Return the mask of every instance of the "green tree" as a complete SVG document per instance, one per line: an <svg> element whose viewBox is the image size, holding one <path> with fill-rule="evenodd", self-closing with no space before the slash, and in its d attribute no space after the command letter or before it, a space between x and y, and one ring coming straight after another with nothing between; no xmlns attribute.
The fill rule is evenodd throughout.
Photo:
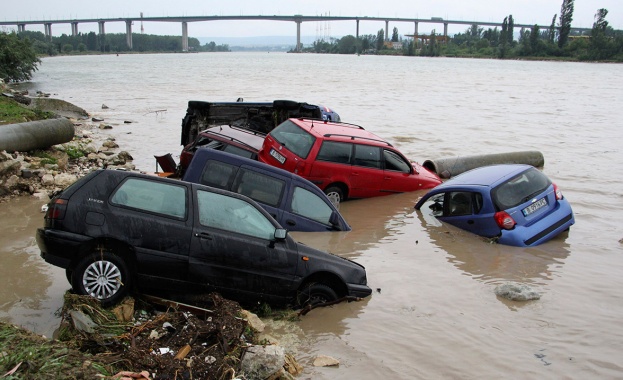
<svg viewBox="0 0 623 380"><path fill-rule="evenodd" d="M514 32L514 20L512 15L509 15L508 18L507 36L507 40L510 45L512 45L514 38L513 34Z"/></svg>
<svg viewBox="0 0 623 380"><path fill-rule="evenodd" d="M37 56L30 38L21 38L14 32L8 34L0 31L0 77L6 82L17 82L31 79L33 72L37 70L37 65L41 62Z"/></svg>
<svg viewBox="0 0 623 380"><path fill-rule="evenodd" d="M574 0L564 0L561 6L561 10L559 22L560 31L559 32L558 47L561 48L567 43L568 39L571 29L571 23L573 19L574 4Z"/></svg>
<svg viewBox="0 0 623 380"><path fill-rule="evenodd" d="M556 33L556 25L555 27L557 15L555 14L553 17L549 30L548 35L548 41L553 44L555 39Z"/></svg>
<svg viewBox="0 0 623 380"><path fill-rule="evenodd" d="M341 54L352 54L356 53L357 41L357 39L352 35L348 35L343 37L337 41L338 53Z"/></svg>
<svg viewBox="0 0 623 380"><path fill-rule="evenodd" d="M598 10L595 16L595 21L591 33L590 43L588 49L588 58L594 60L598 60L611 58L616 52L614 45L610 42L610 38L606 35L608 28L608 21L605 20L608 13L607 9L603 8Z"/></svg>
<svg viewBox="0 0 623 380"><path fill-rule="evenodd" d="M380 50L382 50L384 47L384 42L385 38L384 31L383 29L380 29L377 33L376 43L376 47L377 51Z"/></svg>
<svg viewBox="0 0 623 380"><path fill-rule="evenodd" d="M397 42L399 41L398 28L394 26L391 41L393 42Z"/></svg>
<svg viewBox="0 0 623 380"><path fill-rule="evenodd" d="M531 50L532 55L537 55L539 51L539 41L540 29L539 27L536 23L531 30L530 33L529 39L529 43Z"/></svg>

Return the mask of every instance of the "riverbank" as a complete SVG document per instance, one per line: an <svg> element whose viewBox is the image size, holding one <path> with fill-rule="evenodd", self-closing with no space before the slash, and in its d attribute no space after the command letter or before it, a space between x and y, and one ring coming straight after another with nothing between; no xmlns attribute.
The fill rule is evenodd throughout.
<svg viewBox="0 0 623 380"><path fill-rule="evenodd" d="M242 309L237 302L226 300L215 294L207 295L197 302L202 308L179 304L129 298L113 309L103 309L93 298L77 296L68 292L65 296L61 322L54 340L34 334L23 328L0 322L0 377L11 379L54 378L59 379L94 378L117 378L121 377L146 379L173 378L232 379L240 375L250 378L265 378L272 375L274 379L289 379L301 370L295 360L276 344L259 344L273 340L260 335L264 325L256 315ZM99 132L110 127L105 123L86 118L72 120L76 132L73 141L32 152L0 152L0 201L9 202L16 197L31 196L44 200L92 170L103 168L121 168L135 171L131 155L120 148L113 138ZM10 105L16 115L20 114L19 104L2 102ZM23 113L30 118L30 111L24 107ZM10 91L5 86L1 92Z"/></svg>

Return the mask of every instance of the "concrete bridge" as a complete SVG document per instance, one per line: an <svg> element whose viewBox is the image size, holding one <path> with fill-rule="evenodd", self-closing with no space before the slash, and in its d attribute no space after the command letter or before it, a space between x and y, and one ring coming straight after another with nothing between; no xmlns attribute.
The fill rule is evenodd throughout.
<svg viewBox="0 0 623 380"><path fill-rule="evenodd" d="M25 31L27 25L43 25L45 34L51 41L53 24L71 24L72 35L78 35L78 24L83 23L98 23L100 36L105 36L105 23L116 22L126 22L126 36L127 46L132 50L132 26L134 22L172 22L181 23L182 33L182 47L183 51L188 51L188 23L195 22L218 21L279 21L294 22L296 26L296 50L300 51L301 46L300 39L300 27L303 22L346 21L355 21L356 38L359 39L359 25L361 21L370 22L385 22L385 39L389 40L389 23L410 23L414 25L414 35L408 35L418 39L418 27L420 23L427 24L439 24L444 26L443 36L447 39L448 35L448 25L456 25L502 27L502 23L475 21L447 20L437 17L431 17L430 19L377 17L323 16L305 16L301 15L283 16L274 15L242 16L215 16L182 16L152 17L80 19L40 20L16 21L0 21L0 25L16 25L19 33ZM514 28L524 29L533 27L533 24L514 24ZM572 28L572 31L590 31L590 28ZM538 25L541 30L549 29L550 25Z"/></svg>

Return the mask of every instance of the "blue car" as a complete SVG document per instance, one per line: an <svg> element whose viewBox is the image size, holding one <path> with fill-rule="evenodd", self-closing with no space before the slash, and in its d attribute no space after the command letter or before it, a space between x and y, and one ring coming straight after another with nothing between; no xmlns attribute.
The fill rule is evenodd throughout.
<svg viewBox="0 0 623 380"><path fill-rule="evenodd" d="M183 178L184 181L198 183L244 195L256 201L261 206L282 226L290 231L318 232L327 231L350 231L351 227L346 221L332 202L318 187L309 181L297 175L263 163L243 157L214 149L204 147L196 150L193 158Z"/></svg>
<svg viewBox="0 0 623 380"><path fill-rule="evenodd" d="M419 211L426 203L432 211L433 216L442 221L484 237L491 238L502 244L525 247L538 245L551 239L569 228L575 221L570 204L563 196L559 188L543 173L530 165L520 165L509 164L480 167L456 176L434 188L418 201L415 207Z"/></svg>

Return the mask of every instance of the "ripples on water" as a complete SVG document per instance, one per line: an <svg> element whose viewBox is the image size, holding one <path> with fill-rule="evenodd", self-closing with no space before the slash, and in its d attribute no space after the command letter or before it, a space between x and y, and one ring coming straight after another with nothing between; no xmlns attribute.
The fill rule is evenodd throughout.
<svg viewBox="0 0 623 380"><path fill-rule="evenodd" d="M404 57L226 53L215 54L119 55L45 58L29 87L75 103L114 125L112 132L123 148L131 152L139 169L152 171L155 166L153 155L169 152L179 156L180 125L188 100L233 101L242 96L247 102L289 99L335 107L344 121L359 124L393 142L411 159L422 161L441 157L539 149L545 156L544 172L558 184L574 208L577 222L568 235L529 250L489 244L481 238L430 220L412 209L421 192L343 203L341 210L354 228L352 232L329 234L295 234L297 240L356 260L366 266L373 296L362 303L344 304L311 313L300 321L299 344L292 344L312 378L545 378L623 377L620 361L623 338L619 320L623 310L620 290L623 286L621 244L622 131L623 109L620 104L623 76L620 65ZM498 300L493 293L494 286L509 280L532 284L543 294L542 300L522 304ZM339 369L315 369L309 363L316 354L332 355L342 362ZM50 299L62 296L59 290L50 292ZM49 280L50 274L41 269L41 277Z"/></svg>

